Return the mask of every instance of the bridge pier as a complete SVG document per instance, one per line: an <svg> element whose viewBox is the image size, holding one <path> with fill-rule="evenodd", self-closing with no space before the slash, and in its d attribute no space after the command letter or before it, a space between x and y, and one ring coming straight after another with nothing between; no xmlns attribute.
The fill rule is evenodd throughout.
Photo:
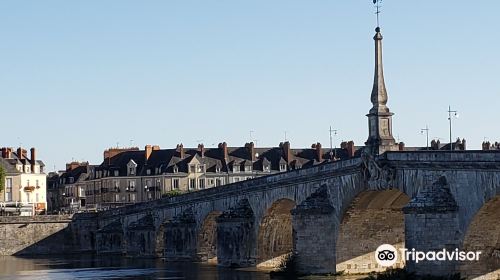
<svg viewBox="0 0 500 280"><path fill-rule="evenodd" d="M440 177L432 186L426 187L419 192L415 198L411 200L409 204L403 208L405 215L405 233L406 239L405 243L409 253L414 249L417 251L426 252L433 251L437 252L445 249L449 252L455 252L455 248L460 250L461 238L461 232L459 226L458 206L450 191L448 184L445 177ZM409 271L419 274L438 276L445 276L457 273L458 261L437 260L431 261L424 260L416 261L410 254L410 258L406 261L406 266Z"/></svg>
<svg viewBox="0 0 500 280"><path fill-rule="evenodd" d="M128 256L155 257L155 248L156 242L154 221L152 216L153 215L149 214L144 217L130 224L127 228L126 237L127 237L126 250Z"/></svg>
<svg viewBox="0 0 500 280"><path fill-rule="evenodd" d="M192 208L188 208L179 215L164 224L165 252L165 258L169 261L194 260L196 256L196 220Z"/></svg>
<svg viewBox="0 0 500 280"><path fill-rule="evenodd" d="M327 187L323 185L319 190L314 193L302 203L292 210L292 221L294 244L293 253L297 263L298 271L301 274L327 274L336 272L336 242L339 223L335 215L334 207L330 203Z"/></svg>
<svg viewBox="0 0 500 280"><path fill-rule="evenodd" d="M112 222L106 226L96 232L96 250L97 254L123 254L125 249L124 242L123 226L120 220L115 220L117 221Z"/></svg>
<svg viewBox="0 0 500 280"><path fill-rule="evenodd" d="M256 265L256 242L257 236L255 228L255 218L254 213L247 199L239 200L237 205L228 211L226 211L217 218L217 258L219 266L234 267L248 267Z"/></svg>

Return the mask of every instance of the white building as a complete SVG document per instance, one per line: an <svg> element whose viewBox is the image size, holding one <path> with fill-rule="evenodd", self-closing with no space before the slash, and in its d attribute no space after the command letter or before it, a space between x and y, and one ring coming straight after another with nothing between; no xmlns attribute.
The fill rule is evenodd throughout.
<svg viewBox="0 0 500 280"><path fill-rule="evenodd" d="M30 214L37 213L44 213L47 208L47 202L46 175L44 172L44 163L36 158L36 152L35 148L31 148L31 154L29 158L26 150L19 147L15 153L12 148L4 148L2 150L2 156L0 159L0 163L6 174L4 190L0 194L0 208L7 208L28 209L32 209Z"/></svg>

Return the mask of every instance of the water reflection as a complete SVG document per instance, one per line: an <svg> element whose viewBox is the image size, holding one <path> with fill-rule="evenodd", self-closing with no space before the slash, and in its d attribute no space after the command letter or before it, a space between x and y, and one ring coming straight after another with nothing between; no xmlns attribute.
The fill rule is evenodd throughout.
<svg viewBox="0 0 500 280"><path fill-rule="evenodd" d="M131 259L119 256L98 257L88 256L64 256L66 257L48 258L34 258L0 257L0 279L13 280L70 280L74 279L83 280L112 279L139 279L150 280L157 279L230 280L258 280L271 279L267 273L260 271L236 270L220 268L212 265L196 263L167 263L160 260L146 259Z"/></svg>

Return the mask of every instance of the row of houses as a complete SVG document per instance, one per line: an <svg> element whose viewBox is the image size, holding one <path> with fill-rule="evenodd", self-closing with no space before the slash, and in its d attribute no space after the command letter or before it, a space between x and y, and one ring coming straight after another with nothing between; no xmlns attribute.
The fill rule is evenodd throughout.
<svg viewBox="0 0 500 280"><path fill-rule="evenodd" d="M354 157L359 152L352 141L342 143L341 147L336 149L324 149L319 142L308 148L292 149L289 142L280 143L278 147L258 148L252 143L247 143L241 147L229 147L224 141L215 148L206 148L201 144L196 148L186 148L181 144L171 149L163 149L155 145L148 145L142 150L136 147L128 148L111 148L104 151L102 164L92 165L87 162L76 162L68 163L64 172L48 174L49 210L103 209L156 199L166 196L216 187L281 172L317 165L329 161Z"/></svg>

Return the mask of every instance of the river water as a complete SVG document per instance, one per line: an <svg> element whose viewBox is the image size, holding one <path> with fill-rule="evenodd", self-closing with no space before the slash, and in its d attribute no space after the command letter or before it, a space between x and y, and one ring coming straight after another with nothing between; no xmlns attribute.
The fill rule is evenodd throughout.
<svg viewBox="0 0 500 280"><path fill-rule="evenodd" d="M156 259L132 259L119 256L96 257L90 256L73 256L38 258L22 258L6 256L0 256L0 280L68 280L129 279L139 279L147 280L160 279L165 280L169 279L218 280L265 280L270 279L269 274L263 271L253 270L240 270L219 268L213 265L198 263L169 263Z"/></svg>

